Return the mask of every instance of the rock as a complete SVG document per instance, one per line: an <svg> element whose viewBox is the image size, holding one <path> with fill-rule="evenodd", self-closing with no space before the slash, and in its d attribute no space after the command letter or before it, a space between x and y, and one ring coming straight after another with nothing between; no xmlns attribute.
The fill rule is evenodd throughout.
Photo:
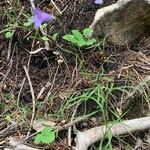
<svg viewBox="0 0 150 150"><path fill-rule="evenodd" d="M150 34L150 0L118 0L116 3L109 6L104 7L98 10L95 15L93 22L90 27L94 29L94 36L97 38L107 36L110 42L120 45L131 44L134 42L146 33L146 34Z"/></svg>

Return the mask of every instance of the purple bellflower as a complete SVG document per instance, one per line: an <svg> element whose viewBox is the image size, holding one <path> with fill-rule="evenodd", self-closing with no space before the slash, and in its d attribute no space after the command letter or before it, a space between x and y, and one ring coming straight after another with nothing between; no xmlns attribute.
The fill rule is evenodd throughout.
<svg viewBox="0 0 150 150"><path fill-rule="evenodd" d="M99 5L103 4L103 0L95 0L95 4L99 4Z"/></svg>
<svg viewBox="0 0 150 150"><path fill-rule="evenodd" d="M35 26L35 28L39 28L42 24L43 23L47 22L52 21L53 17L51 14L41 11L39 8L32 8L32 10L34 14L34 17L33 15L32 20Z"/></svg>

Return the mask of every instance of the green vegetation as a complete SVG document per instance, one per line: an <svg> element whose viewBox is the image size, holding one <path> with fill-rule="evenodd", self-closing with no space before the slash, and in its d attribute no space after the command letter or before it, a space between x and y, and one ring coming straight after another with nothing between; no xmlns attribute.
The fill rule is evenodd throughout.
<svg viewBox="0 0 150 150"><path fill-rule="evenodd" d="M36 144L42 143L46 144L50 144L50 143L54 142L55 138L55 133L53 129L51 128L46 127L40 132L42 133L39 133L35 136L34 141Z"/></svg>
<svg viewBox="0 0 150 150"><path fill-rule="evenodd" d="M72 34L67 34L63 36L63 39L69 42L71 42L71 43L76 45L80 47L85 46L90 46L92 45L97 41L93 38L92 37L93 30L90 28L86 28L82 31L84 32L82 33L77 30L72 30Z"/></svg>
<svg viewBox="0 0 150 150"><path fill-rule="evenodd" d="M19 0L9 1L9 3L0 9L0 15L2 20L0 28L0 41L1 39L0 52L0 102L0 130L4 131L8 127L14 122L18 126L0 134L0 138L4 139L8 137L14 136L23 141L25 136L25 142L33 144L35 146L46 146L49 150L57 140L59 144L67 147L67 137L69 125L65 129L65 124L80 120L72 125L71 127L76 125L77 129L82 131L97 126L104 124L106 125L110 122L121 122L122 120L142 116L144 116L145 107L150 107L150 99L149 78L144 78L150 73L142 70L139 71L136 67L137 61L125 61L124 56L125 47L120 54L119 49L116 45L107 44L107 37L102 37L98 42L93 36L93 30L90 28L83 28L89 24L83 25L81 33L78 27L70 31L65 26L61 26L61 15L52 23L43 23L38 30L34 28L32 20L32 14L28 5L21 8L22 4ZM102 140L94 145L98 150L113 150L115 144L125 145L131 149L134 146L123 137L115 137L119 142L115 143L108 126L107 132ZM43 129L40 133L33 128L33 123L40 118L56 123L54 126L42 124ZM27 66L33 88L32 92L22 66ZM49 2L42 1L40 5L43 9ZM72 128L71 129L71 139L74 143L74 134ZM63 132L58 131L57 127L63 128ZM35 106L32 95L35 94ZM47 6L45 11L50 12ZM67 27L71 24L68 21ZM5 57L9 55L9 60ZM137 59L140 57L138 52ZM55 133L60 132L59 136ZM149 71L149 67L145 68ZM35 108L35 112L31 110ZM131 58L135 56L130 55ZM68 35L66 32L70 32ZM142 58L141 60L147 60ZM33 115L33 120L31 119Z"/></svg>

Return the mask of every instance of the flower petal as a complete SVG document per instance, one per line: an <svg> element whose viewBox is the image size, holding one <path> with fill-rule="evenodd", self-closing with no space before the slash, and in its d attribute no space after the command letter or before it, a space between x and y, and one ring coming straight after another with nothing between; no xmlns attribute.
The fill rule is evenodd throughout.
<svg viewBox="0 0 150 150"><path fill-rule="evenodd" d="M45 22L51 21L53 18L53 16L47 13L42 13L42 21Z"/></svg>
<svg viewBox="0 0 150 150"><path fill-rule="evenodd" d="M103 0L95 0L95 4L103 4Z"/></svg>
<svg viewBox="0 0 150 150"><path fill-rule="evenodd" d="M41 26L42 22L39 20L38 20L33 24L35 24L35 28L39 28Z"/></svg>
<svg viewBox="0 0 150 150"><path fill-rule="evenodd" d="M32 10L34 14L33 18L32 19L33 23L34 23L36 28L39 28L40 27L42 23L50 21L52 21L53 17L51 14L44 12L40 10L38 9L40 8L33 8Z"/></svg>

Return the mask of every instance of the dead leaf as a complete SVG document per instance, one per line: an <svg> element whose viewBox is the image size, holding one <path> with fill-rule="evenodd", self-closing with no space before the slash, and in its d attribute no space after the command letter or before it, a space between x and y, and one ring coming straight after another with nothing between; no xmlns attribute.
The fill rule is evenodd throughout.
<svg viewBox="0 0 150 150"><path fill-rule="evenodd" d="M33 125L33 129L37 131L38 132L42 131L44 127L45 128L47 126L53 127L57 124L56 123L48 120L39 119L41 120L38 120L34 121Z"/></svg>

